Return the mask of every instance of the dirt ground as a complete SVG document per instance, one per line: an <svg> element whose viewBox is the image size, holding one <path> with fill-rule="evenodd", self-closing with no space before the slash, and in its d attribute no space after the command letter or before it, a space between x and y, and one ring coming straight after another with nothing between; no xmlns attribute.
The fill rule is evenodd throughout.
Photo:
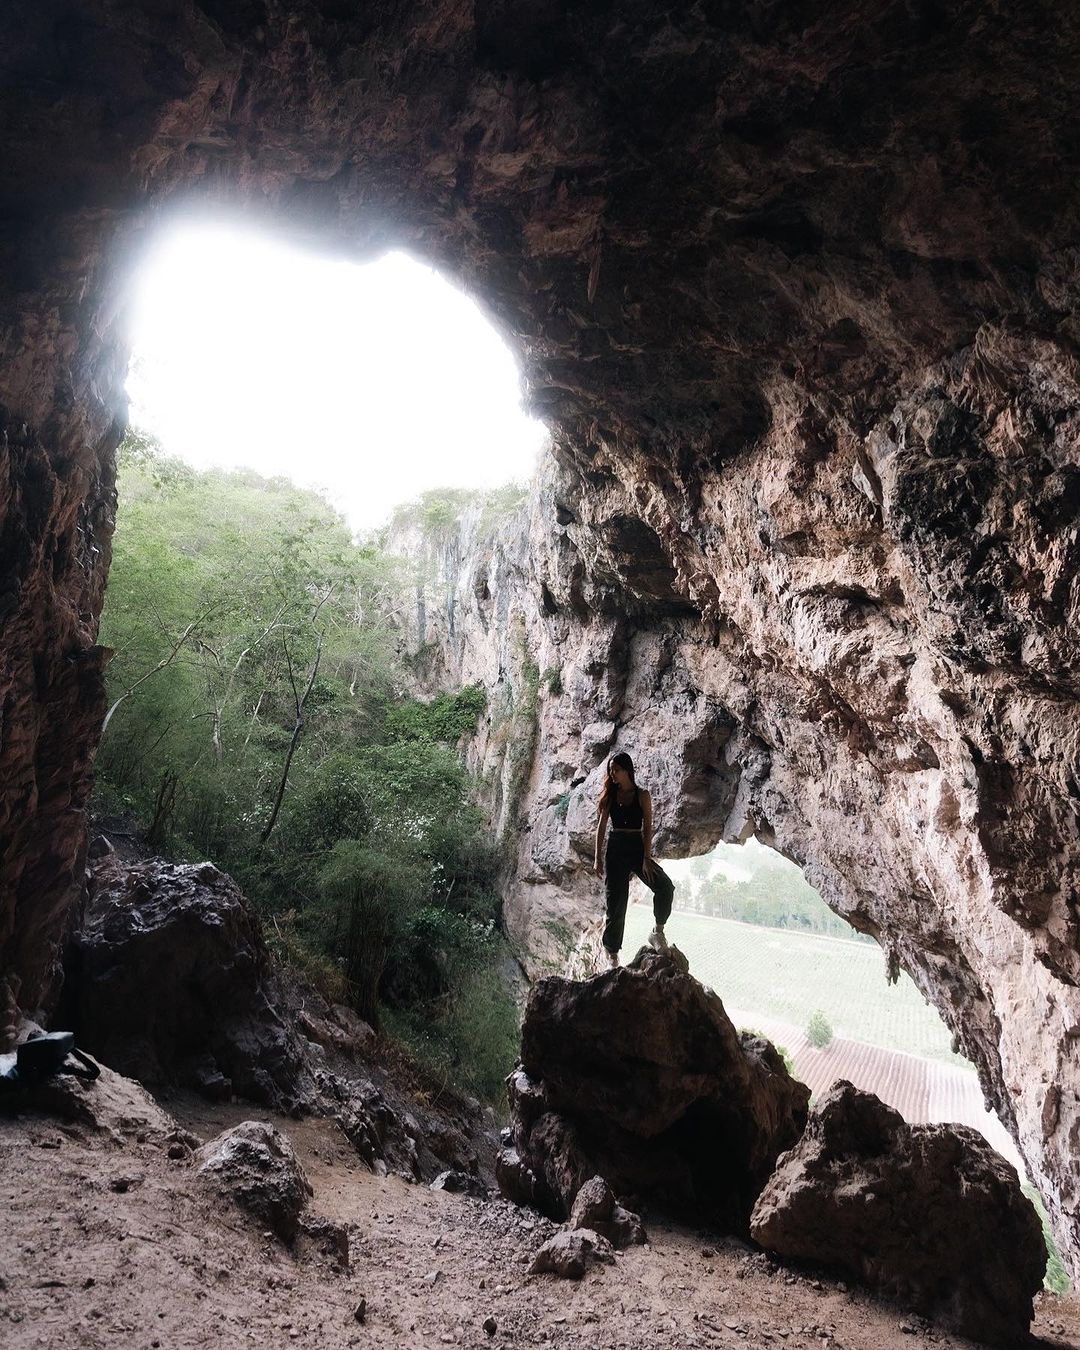
<svg viewBox="0 0 1080 1350"><path fill-rule="evenodd" d="M0 1346L172 1350L188 1347L466 1347L544 1346L604 1350L674 1350L681 1347L862 1348L960 1347L970 1345L837 1282L788 1273L736 1243L660 1222L649 1222L650 1242L591 1272L579 1283L526 1274L532 1255L555 1225L503 1202L469 1199L367 1172L332 1121L291 1121L235 1105L216 1106L185 1098L165 1103L182 1125L204 1140L244 1118L270 1119L290 1137L314 1188L313 1210L349 1226L351 1263L347 1270L305 1239L293 1253L205 1185L190 1158L170 1159L163 1139L133 1127L107 1135L42 1114L0 1119ZM1043 1347L1080 1347L1080 1298L1040 1297L1035 1330Z"/></svg>

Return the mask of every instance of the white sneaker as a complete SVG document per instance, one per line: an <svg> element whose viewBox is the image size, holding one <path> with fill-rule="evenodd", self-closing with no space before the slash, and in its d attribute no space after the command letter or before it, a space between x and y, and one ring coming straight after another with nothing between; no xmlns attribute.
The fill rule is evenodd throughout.
<svg viewBox="0 0 1080 1350"><path fill-rule="evenodd" d="M610 951L611 950L604 948L609 967L613 969L618 967L620 963L619 957L619 953Z"/></svg>
<svg viewBox="0 0 1080 1350"><path fill-rule="evenodd" d="M664 951L668 950L668 943L665 936L663 926L656 926L649 935L648 941L649 945L658 951Z"/></svg>

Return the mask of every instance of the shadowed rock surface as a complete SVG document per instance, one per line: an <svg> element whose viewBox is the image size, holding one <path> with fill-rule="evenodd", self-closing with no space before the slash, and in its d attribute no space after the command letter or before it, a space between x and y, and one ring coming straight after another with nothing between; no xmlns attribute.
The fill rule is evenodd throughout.
<svg viewBox="0 0 1080 1350"><path fill-rule="evenodd" d="M1022 1194L1016 1172L975 1131L960 1125L910 1125L876 1097L842 1081L833 1085L813 1110L801 1141L783 1157L755 1205L751 1222L753 1239L780 1256L805 1260L854 1277L958 1333L989 1344L1009 1346L1025 1341L1033 1313L1033 1297L1041 1287L1047 1258L1040 1223L1032 1203Z"/></svg>
<svg viewBox="0 0 1080 1350"><path fill-rule="evenodd" d="M79 1042L118 1070L156 1088L188 1087L212 1099L234 1095L293 1114L332 1115L367 1167L426 1181L449 1169L467 1185L484 1192L493 1179L494 1123L478 1103L443 1087L436 1106L426 1106L420 1084L409 1084L407 1064L381 1068L375 1033L351 1009L331 1005L272 965L257 915L232 879L210 864L175 865L154 857L131 863L109 853L93 863L88 900L68 940L60 1018L76 1030Z"/></svg>
<svg viewBox="0 0 1080 1350"><path fill-rule="evenodd" d="M238 1095L287 1111L299 1109L315 1088L301 1038L277 1009L281 995L270 987L270 962L257 916L233 881L211 864L175 865L156 858L131 864L109 854L94 864L88 900L69 943L65 1015L69 1015L80 1042L116 1069L149 1084L180 1083L212 1096Z"/></svg>
<svg viewBox="0 0 1080 1350"><path fill-rule="evenodd" d="M245 1121L208 1142L196 1154L199 1172L287 1242L292 1242L299 1230L301 1214L312 1195L312 1188L288 1138L267 1122Z"/></svg>
<svg viewBox="0 0 1080 1350"><path fill-rule="evenodd" d="M1045 0L1012 6L872 0L790 6L744 0L671 9L636 0L597 6L512 6L493 0L359 8L301 0L135 7L117 0L10 0L0 18L3 183L0 195L0 1044L46 1001L66 914L82 888L86 803L103 711L104 652L95 644L114 517L113 454L126 418L124 313L131 267L172 205L210 204L356 259L396 244L419 252L478 295L523 361L531 406L552 424L559 466L529 512L538 538L521 611L537 665L564 670L565 706L536 729L536 767L501 774L503 811L523 845L507 922L538 968L556 956L553 921L584 905L591 809L603 739L636 755L661 807L658 844L692 851L752 831L796 859L836 910L878 940L942 1012L1041 1186L1074 1271L1080 1246L1080 828L1077 823L1080 563L1080 265L1074 101L1080 78L1080 11ZM510 598L483 585L472 592L477 622L489 624Z"/></svg>
<svg viewBox="0 0 1080 1350"><path fill-rule="evenodd" d="M719 999L687 973L685 958L676 949L662 954L644 949L632 964L580 983L549 977L532 989L524 1018L520 1067L511 1078L512 1141L500 1156L497 1172L504 1194L565 1220L584 1184L599 1175L616 1194L650 1200L659 1208L692 1215L745 1233L751 1207L780 1153L796 1142L806 1118L809 1089L791 1079L774 1049L758 1039L742 1044Z"/></svg>
<svg viewBox="0 0 1080 1350"><path fill-rule="evenodd" d="M430 1184L430 1189L455 1194L467 1195L475 1199L486 1200L489 1196L488 1188L475 1176L460 1171L444 1170Z"/></svg>

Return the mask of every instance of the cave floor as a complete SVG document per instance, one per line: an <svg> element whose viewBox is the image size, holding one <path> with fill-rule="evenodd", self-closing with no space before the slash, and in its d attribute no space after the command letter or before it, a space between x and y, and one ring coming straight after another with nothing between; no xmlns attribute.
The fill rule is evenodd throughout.
<svg viewBox="0 0 1080 1350"><path fill-rule="evenodd" d="M579 1283L525 1274L532 1255L554 1225L499 1200L487 1203L368 1173L331 1121L292 1121L248 1108L178 1099L164 1103L183 1125L204 1140L243 1118L270 1119L290 1137L315 1189L312 1210L349 1226L352 1268L346 1272L307 1241L292 1254L241 1212L204 1189L189 1159L169 1160L161 1144L112 1139L46 1116L0 1119L0 1343L5 1347L138 1347L143 1350L204 1346L437 1347L441 1345L587 1347L603 1350L678 1347L900 1348L971 1345L840 1284L785 1272L736 1244L661 1222L649 1223L650 1244L618 1255L617 1265L593 1270ZM1080 1299L1042 1296L1034 1328L1043 1346L1080 1346ZM363 1325L353 1315L361 1298L367 1302ZM497 1328L489 1335L482 1324L491 1317Z"/></svg>

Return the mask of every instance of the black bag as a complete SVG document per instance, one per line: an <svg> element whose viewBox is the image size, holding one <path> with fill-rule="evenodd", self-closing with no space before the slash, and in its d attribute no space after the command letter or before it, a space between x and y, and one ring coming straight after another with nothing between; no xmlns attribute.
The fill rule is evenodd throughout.
<svg viewBox="0 0 1080 1350"><path fill-rule="evenodd" d="M13 1063L0 1074L0 1080L9 1086L28 1084L59 1074L70 1075L90 1083L99 1077L100 1069L89 1057L75 1047L75 1038L72 1032L51 1032L32 1038L17 1047ZM77 1062L69 1063L69 1056Z"/></svg>

